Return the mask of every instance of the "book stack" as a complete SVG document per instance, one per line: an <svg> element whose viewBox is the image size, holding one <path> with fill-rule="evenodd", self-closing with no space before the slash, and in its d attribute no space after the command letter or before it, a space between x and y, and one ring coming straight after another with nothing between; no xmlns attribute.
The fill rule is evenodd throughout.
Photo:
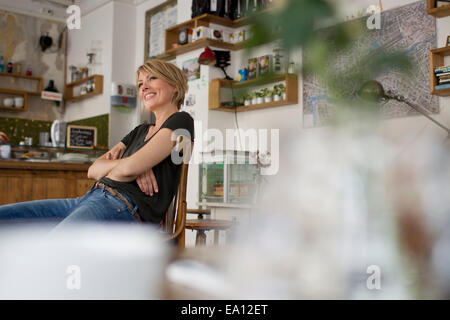
<svg viewBox="0 0 450 320"><path fill-rule="evenodd" d="M439 84L435 86L436 91L437 90L450 88L450 65L446 65L446 66L439 67L434 69L435 74L438 78L438 82Z"/></svg>
<svg viewBox="0 0 450 320"><path fill-rule="evenodd" d="M437 1L436 2L436 7L438 7L445 6L450 4L450 0L439 0Z"/></svg>

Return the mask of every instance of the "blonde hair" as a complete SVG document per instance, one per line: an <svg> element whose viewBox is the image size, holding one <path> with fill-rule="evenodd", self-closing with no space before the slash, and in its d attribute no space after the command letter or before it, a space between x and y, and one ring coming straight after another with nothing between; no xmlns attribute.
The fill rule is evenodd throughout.
<svg viewBox="0 0 450 320"><path fill-rule="evenodd" d="M141 72L143 72L160 79L164 80L168 83L176 88L177 90L172 99L172 102L179 110L184 101L186 93L188 89L187 78L183 71L173 64L160 60L156 59L152 59L147 61L142 65L138 69L136 73L136 82L138 82L139 74Z"/></svg>

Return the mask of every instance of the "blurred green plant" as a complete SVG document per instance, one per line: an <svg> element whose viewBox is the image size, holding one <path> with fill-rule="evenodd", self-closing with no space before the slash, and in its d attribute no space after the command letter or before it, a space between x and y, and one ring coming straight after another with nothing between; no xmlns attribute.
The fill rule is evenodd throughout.
<svg viewBox="0 0 450 320"><path fill-rule="evenodd" d="M393 52L382 47L372 50L355 46L356 41L362 37L368 32L379 32L375 30L368 30L365 18L358 19L345 23L339 22L335 8L330 1L322 0L285 0L280 6L274 9L257 13L250 18L250 28L252 36L248 42L248 55L251 55L252 48L278 39L285 50L302 49L307 59L302 60L302 65L299 71L305 74L313 74L327 90L330 99L340 106L362 107L361 100L354 104L356 95L362 84L391 69L396 69L406 77L414 71L410 56L405 52ZM345 70L337 67L337 60L343 54L357 50L361 51L356 57L347 64Z"/></svg>

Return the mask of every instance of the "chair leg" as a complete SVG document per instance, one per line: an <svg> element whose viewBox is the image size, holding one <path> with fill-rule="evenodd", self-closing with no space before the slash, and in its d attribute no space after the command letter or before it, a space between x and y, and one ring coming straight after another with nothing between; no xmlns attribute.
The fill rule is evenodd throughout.
<svg viewBox="0 0 450 320"><path fill-rule="evenodd" d="M197 230L196 241L196 246L202 245L206 245L206 235L204 230Z"/></svg>

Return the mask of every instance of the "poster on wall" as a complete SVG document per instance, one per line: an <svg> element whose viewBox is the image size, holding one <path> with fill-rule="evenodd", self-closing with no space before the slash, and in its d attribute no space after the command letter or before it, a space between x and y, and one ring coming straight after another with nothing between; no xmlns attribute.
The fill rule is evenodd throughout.
<svg viewBox="0 0 450 320"><path fill-rule="evenodd" d="M145 33L145 45L144 62L165 52L165 30L170 27L177 24L177 0L170 0L146 12Z"/></svg>
<svg viewBox="0 0 450 320"><path fill-rule="evenodd" d="M190 81L195 80L200 78L200 65L197 58L193 58L183 62L182 69L186 75L186 76L189 82Z"/></svg>

